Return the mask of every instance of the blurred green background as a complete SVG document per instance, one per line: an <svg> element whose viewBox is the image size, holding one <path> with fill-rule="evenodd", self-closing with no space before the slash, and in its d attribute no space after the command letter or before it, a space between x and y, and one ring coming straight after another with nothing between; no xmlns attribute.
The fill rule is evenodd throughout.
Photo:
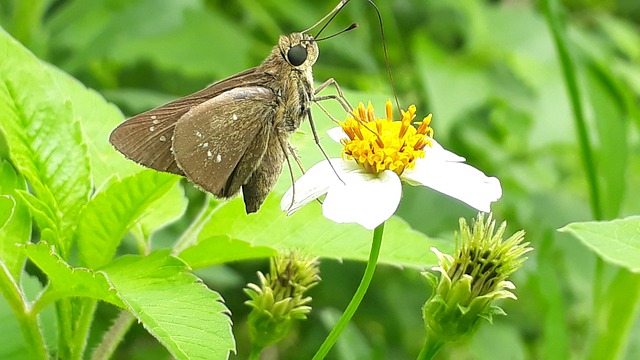
<svg viewBox="0 0 640 360"><path fill-rule="evenodd" d="M496 319L493 325L483 324L474 336L443 351L439 358L472 359L547 359L586 358L603 322L593 301L600 296L622 296L606 292L606 285L620 269L602 263L578 241L555 230L573 221L617 218L640 213L640 163L638 140L640 81L640 2L635 0L567 0L561 3L563 23L577 75L600 187L601 215L595 214L590 205L587 179L562 70L548 25L537 2L522 0L487 1L471 0L379 0L389 57L401 107L417 104L419 117L432 113L436 139L447 148L467 158L467 162L502 181L504 197L493 207L496 219L509 222L509 233L524 228L535 250L515 278L517 300L502 303L509 316ZM211 83L262 62L280 35L308 28L336 5L337 1L247 0L232 1L198 0L97 0L91 1L1 0L0 25L42 59L67 72L100 93L129 116L203 88ZM337 359L412 359L419 353L424 335L420 309L431 289L418 271L380 266L368 294L350 327L330 356ZM376 14L364 0L352 0L324 33L334 33L357 21L359 29L320 43L320 57L313 70L318 82L335 77L353 103L372 99L381 114L384 100L393 96L386 70ZM361 263L322 261L323 284L312 291L314 309L308 321L300 324L291 337L265 353L264 358L298 359L311 357L353 294L365 265ZM422 188L407 187L398 213L415 228L433 237L451 238L459 216L474 217L474 211L456 201ZM244 284L256 280L255 270L266 270L267 261L251 261L200 271L199 275L223 296L232 312L239 360L248 354ZM167 352L139 326L131 330L118 352L118 359L168 358ZM181 232L203 199L198 191L192 190L190 213L155 239L160 247ZM636 319L622 359L640 359L640 324ZM104 305L94 327L97 334L109 325L115 310ZM316 112L316 122L330 121L320 112Z"/></svg>

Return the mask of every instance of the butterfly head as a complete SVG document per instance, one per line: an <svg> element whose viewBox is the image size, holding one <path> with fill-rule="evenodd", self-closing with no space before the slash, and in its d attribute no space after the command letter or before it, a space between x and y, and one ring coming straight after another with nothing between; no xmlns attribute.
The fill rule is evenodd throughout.
<svg viewBox="0 0 640 360"><path fill-rule="evenodd" d="M316 62L319 53L317 44L312 35L305 33L291 33L293 34L280 36L279 45L280 52L285 61L293 67L304 71L312 66Z"/></svg>

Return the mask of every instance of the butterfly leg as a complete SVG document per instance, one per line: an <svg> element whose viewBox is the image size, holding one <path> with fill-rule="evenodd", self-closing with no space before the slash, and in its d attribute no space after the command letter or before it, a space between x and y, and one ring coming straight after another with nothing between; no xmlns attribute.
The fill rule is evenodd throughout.
<svg viewBox="0 0 640 360"><path fill-rule="evenodd" d="M315 126L310 108L309 107L306 111L307 117L309 121L314 139L314 141L318 147L321 151L324 157L329 163L334 172L339 179L344 183L333 166L333 164L328 160L330 160L327 154L322 146Z"/></svg>
<svg viewBox="0 0 640 360"><path fill-rule="evenodd" d="M329 78L329 79L319 86L314 90L314 97L312 100L317 103L321 101L330 100L335 100L339 102L346 112L350 113L354 110L346 99L337 81L333 78ZM325 89L332 84L336 88L337 95L333 95L315 96L320 92Z"/></svg>

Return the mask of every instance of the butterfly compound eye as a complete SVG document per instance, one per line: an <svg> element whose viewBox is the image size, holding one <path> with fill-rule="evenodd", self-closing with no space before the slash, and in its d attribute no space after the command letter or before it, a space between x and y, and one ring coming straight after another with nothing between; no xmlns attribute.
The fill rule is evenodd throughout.
<svg viewBox="0 0 640 360"><path fill-rule="evenodd" d="M304 47L300 45L297 45L290 48L287 53L287 58L289 63L294 66L299 66L303 64L306 60L307 58L307 51Z"/></svg>

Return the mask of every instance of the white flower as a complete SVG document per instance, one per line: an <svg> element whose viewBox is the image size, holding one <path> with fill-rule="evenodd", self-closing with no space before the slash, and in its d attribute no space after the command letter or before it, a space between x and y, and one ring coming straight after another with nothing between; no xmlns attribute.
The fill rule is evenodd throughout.
<svg viewBox="0 0 640 360"><path fill-rule="evenodd" d="M490 212L490 203L498 200L502 194L500 182L496 177L488 177L478 169L464 163L465 159L443 148L432 137L434 132L429 126L431 115L425 118L416 130L411 124L417 110L412 105L406 112L402 110L403 120L393 122L391 103L386 102L387 119L375 119L371 103L366 110L362 102L346 122L328 132L333 139L344 145L343 157L323 161L313 166L286 193L281 202L281 208L289 215L320 196L327 194L322 206L324 216L338 223L357 223L368 229L373 229L391 217L398 207L402 195L401 180L413 185L423 185L459 200L482 212Z"/></svg>

